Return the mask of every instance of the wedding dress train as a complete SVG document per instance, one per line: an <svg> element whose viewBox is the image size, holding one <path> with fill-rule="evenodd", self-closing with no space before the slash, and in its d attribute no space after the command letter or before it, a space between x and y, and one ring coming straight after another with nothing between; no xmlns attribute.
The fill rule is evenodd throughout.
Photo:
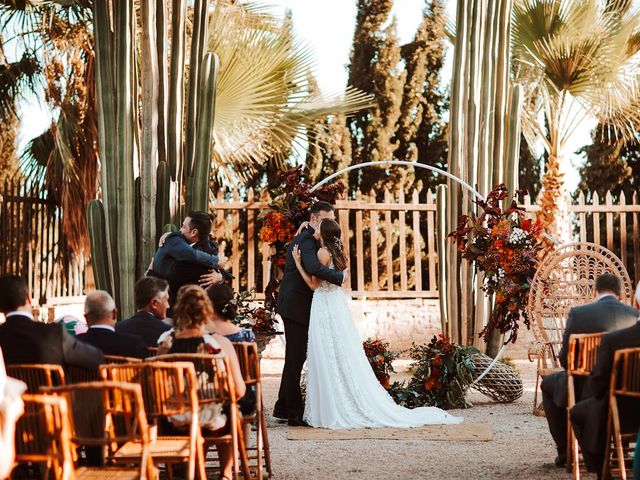
<svg viewBox="0 0 640 480"><path fill-rule="evenodd" d="M334 429L384 427L398 427L403 428L434 424L455 424L463 421L462 417L455 417L436 407L409 409L398 406L378 381L366 357L361 340L353 322L347 297L340 287L323 281L319 288L315 290L311 307L307 364L307 381L304 420L314 427Z"/></svg>

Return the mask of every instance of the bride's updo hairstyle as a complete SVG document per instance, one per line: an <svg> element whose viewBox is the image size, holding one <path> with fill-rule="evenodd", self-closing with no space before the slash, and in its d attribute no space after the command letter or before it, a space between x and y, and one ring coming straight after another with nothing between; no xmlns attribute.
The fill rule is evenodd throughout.
<svg viewBox="0 0 640 480"><path fill-rule="evenodd" d="M336 270L343 271L347 266L347 260L345 255L341 238L341 230L339 224L333 220L329 219L324 219L321 223L320 228L320 232L324 247L329 251L332 256Z"/></svg>

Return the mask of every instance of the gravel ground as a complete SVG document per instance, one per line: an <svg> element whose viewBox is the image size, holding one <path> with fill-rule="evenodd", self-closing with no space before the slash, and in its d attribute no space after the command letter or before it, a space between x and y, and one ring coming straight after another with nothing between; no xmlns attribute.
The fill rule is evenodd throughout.
<svg viewBox="0 0 640 480"><path fill-rule="evenodd" d="M264 359L263 360L263 379L265 386L265 406L267 410L274 480L295 479L468 479L541 479L550 480L571 478L569 473L554 466L555 449L545 419L531 414L535 381L535 365L524 360L515 362L523 377L525 391L522 398L511 404L498 404L476 392L471 392L469 398L474 405L471 409L451 411L473 422L486 422L495 430L495 438L489 442L466 442L399 440L287 441L288 426L274 421L271 414L279 385L282 359ZM399 361L397 371L403 371L408 362ZM595 475L584 475L585 480L595 479Z"/></svg>

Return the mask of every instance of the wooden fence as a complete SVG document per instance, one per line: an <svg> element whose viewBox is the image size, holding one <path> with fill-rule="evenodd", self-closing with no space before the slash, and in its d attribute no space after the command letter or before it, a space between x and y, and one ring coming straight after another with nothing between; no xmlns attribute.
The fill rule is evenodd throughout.
<svg viewBox="0 0 640 480"><path fill-rule="evenodd" d="M336 215L343 232L343 240L350 262L352 293L354 297L383 298L437 298L436 203L435 193L414 191L407 195L384 192L384 202L377 202L374 191L367 195L359 193L354 200L337 201ZM42 304L52 297L82 295L85 283L84 259L70 258L64 236L61 232L60 211L36 186L7 182L0 193L0 274L15 273L28 278L33 297ZM214 232L230 259L229 267L235 276L234 289L255 289L259 299L268 280L270 248L258 240L260 224L259 213L269 204L264 192L259 197L250 189L242 196L236 190L229 192L218 191L214 200L215 216ZM640 243L638 194L634 193L630 199L622 195L616 200L608 193L603 201L596 195L582 194L570 208L575 240L593 242L606 246L623 260L632 279L640 279ZM524 206L533 217L540 208L527 202Z"/></svg>
<svg viewBox="0 0 640 480"><path fill-rule="evenodd" d="M343 232L343 240L350 262L352 296L357 297L380 298L434 298L438 296L436 277L437 270L436 233L436 197L434 192L412 192L407 197L402 193L394 196L386 190L383 202L376 202L374 192L368 195L358 194L355 200L341 200L336 203L336 215ZM214 227L216 237L224 240L235 278L234 289L255 288L257 292L262 292L267 281L269 249L258 240L260 223L257 219L259 211L267 207L269 201L263 196L259 200L251 189L243 200L236 190L225 195L219 190L214 203L217 220ZM606 246L623 260L632 279L640 279L640 244L638 196L636 192L629 203L624 194L614 201L610 193L601 202L597 194L581 194L569 210L572 218L573 241L588 241ZM528 201L523 206L533 217L540 209Z"/></svg>
<svg viewBox="0 0 640 480"><path fill-rule="evenodd" d="M28 184L22 181L6 180L0 191L0 275L17 274L28 280L32 298L42 304L52 297L81 295L84 289L85 279L84 258L71 258L61 226L60 208L50 200L40 186Z"/></svg>

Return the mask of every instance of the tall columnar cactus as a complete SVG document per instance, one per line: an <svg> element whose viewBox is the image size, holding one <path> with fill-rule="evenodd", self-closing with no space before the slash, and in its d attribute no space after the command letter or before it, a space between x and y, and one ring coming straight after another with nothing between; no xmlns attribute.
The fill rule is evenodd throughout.
<svg viewBox="0 0 640 480"><path fill-rule="evenodd" d="M448 170L474 187L482 194L488 193L495 184L505 182L513 191L517 170L519 133L518 114L521 94L518 87L513 87L510 80L510 17L513 0L458 0L453 74L451 85L451 107ZM489 318L491 305L481 289L482 280L466 261L461 261L456 246L449 241L444 244L442 237L455 228L460 215L471 213L473 196L450 182L446 191L439 191L438 200L447 204L439 207L438 231L440 238L439 260L440 264L440 293L443 328L455 341L465 344L479 343L478 335ZM494 351L496 345L490 345L489 352Z"/></svg>
<svg viewBox="0 0 640 480"><path fill-rule="evenodd" d="M185 59L187 0L173 0L170 19L164 2L157 0L140 1L141 29L138 33L134 0L105 0L93 3L101 169L101 201L91 202L87 211L91 241L93 264L97 286L113 293L122 316L134 313L133 288L136 276L148 266L155 250L158 236L167 224L179 221L184 211L183 184L186 188L187 208L208 209L212 138L218 60L214 54L206 53L207 0L195 0L193 32L189 62L191 66L188 103L185 97ZM172 33L170 66L165 62L169 21ZM183 126L183 117L187 119L187 128ZM136 169L140 177L134 179Z"/></svg>

